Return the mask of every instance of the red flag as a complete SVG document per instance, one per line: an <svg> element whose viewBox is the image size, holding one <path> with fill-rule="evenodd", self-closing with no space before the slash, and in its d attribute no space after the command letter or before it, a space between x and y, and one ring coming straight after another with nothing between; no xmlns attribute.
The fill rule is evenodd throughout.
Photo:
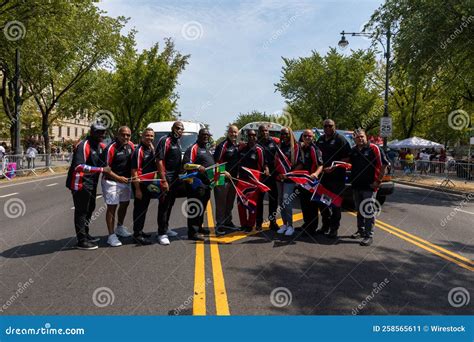
<svg viewBox="0 0 474 342"><path fill-rule="evenodd" d="M296 171L289 172L285 174L286 177L295 183L300 185L304 185L305 184L313 181L313 179L309 176L309 172L305 170L294 170Z"/></svg>
<svg viewBox="0 0 474 342"><path fill-rule="evenodd" d="M314 192L311 200L320 202L328 206L332 206L339 207L342 205L342 197L334 193L327 189L322 185L318 184Z"/></svg>
<svg viewBox="0 0 474 342"><path fill-rule="evenodd" d="M291 163L285 155L277 145L277 149L275 157L275 167L276 171L280 174L285 174L291 171Z"/></svg>
<svg viewBox="0 0 474 342"><path fill-rule="evenodd" d="M262 183L260 179L262 174L259 170L252 169L245 167L240 168L245 171L246 171L249 176L249 181L253 184L257 186L259 191L264 192L270 191L269 187L263 183Z"/></svg>
<svg viewBox="0 0 474 342"><path fill-rule="evenodd" d="M240 203L246 208L253 211L256 210L258 196L259 192L257 190L257 186L240 180L236 180L235 184L231 183L235 186L238 202Z"/></svg>
<svg viewBox="0 0 474 342"><path fill-rule="evenodd" d="M348 163L340 161L333 161L332 165L330 166L335 167L344 168L346 170L351 170L352 166L350 163Z"/></svg>

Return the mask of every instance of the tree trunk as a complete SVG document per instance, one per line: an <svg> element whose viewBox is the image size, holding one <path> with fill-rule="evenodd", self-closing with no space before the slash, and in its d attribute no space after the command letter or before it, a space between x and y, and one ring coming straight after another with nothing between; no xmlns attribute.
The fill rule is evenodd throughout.
<svg viewBox="0 0 474 342"><path fill-rule="evenodd" d="M50 166L50 155L51 149L50 145L49 128L49 119L48 121L49 116L49 112L46 112L42 117L42 134L44 142L44 146L45 148L44 152L46 155L46 166Z"/></svg>

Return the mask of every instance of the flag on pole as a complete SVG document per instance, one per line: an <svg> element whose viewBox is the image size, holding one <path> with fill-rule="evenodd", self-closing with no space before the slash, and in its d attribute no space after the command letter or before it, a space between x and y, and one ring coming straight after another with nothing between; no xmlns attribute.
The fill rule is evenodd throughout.
<svg viewBox="0 0 474 342"><path fill-rule="evenodd" d="M333 161L331 165L331 167L335 167L342 168L348 171L351 170L352 166L350 163L348 163L340 161Z"/></svg>
<svg viewBox="0 0 474 342"><path fill-rule="evenodd" d="M225 164L216 164L206 169L206 174L210 181L210 187L213 188L217 186L225 185Z"/></svg>
<svg viewBox="0 0 474 342"><path fill-rule="evenodd" d="M285 174L286 177L295 183L301 185L312 182L313 180L310 176L308 171L304 170L294 170L296 171L292 171Z"/></svg>
<svg viewBox="0 0 474 342"><path fill-rule="evenodd" d="M239 203L247 209L251 211L255 211L257 206L257 201L259 193L257 186L247 182L241 180L235 179L236 181L232 183L236 191L237 199L238 203Z"/></svg>
<svg viewBox="0 0 474 342"><path fill-rule="evenodd" d="M202 180L198 177L199 173L199 172L196 171L191 173L179 175L179 179L183 180L186 183L190 184L193 190L195 190L195 189L203 184Z"/></svg>
<svg viewBox="0 0 474 342"><path fill-rule="evenodd" d="M261 182L261 178L262 172L261 172L257 170L245 167L241 167L242 170L246 172L249 177L249 181L253 184L256 185L259 191L264 192L270 191L270 189L268 186Z"/></svg>
<svg viewBox="0 0 474 342"><path fill-rule="evenodd" d="M332 192L319 183L320 184L317 184L313 191L313 195L311 199L312 201L316 201L326 205L328 206L341 207L342 203L342 197Z"/></svg>
<svg viewBox="0 0 474 342"><path fill-rule="evenodd" d="M276 171L280 174L285 174L291 171L291 163L285 155L278 146L277 146L275 158L275 167Z"/></svg>

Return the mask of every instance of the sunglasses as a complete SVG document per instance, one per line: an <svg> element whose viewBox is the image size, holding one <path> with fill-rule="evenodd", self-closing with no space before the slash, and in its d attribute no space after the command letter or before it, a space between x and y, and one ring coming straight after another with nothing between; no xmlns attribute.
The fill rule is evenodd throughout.
<svg viewBox="0 0 474 342"><path fill-rule="evenodd" d="M254 136L256 136L256 134L248 134L249 137Z"/></svg>
<svg viewBox="0 0 474 342"><path fill-rule="evenodd" d="M324 125L324 128L329 128L334 127L334 125Z"/></svg>

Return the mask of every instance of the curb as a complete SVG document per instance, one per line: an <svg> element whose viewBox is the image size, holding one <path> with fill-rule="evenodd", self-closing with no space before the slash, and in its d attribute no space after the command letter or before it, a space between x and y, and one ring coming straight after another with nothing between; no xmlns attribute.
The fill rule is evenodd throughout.
<svg viewBox="0 0 474 342"><path fill-rule="evenodd" d="M392 179L393 182L405 185L427 189L439 192L444 193L459 195L466 195L472 193L467 190L465 191L455 190L447 188L436 187L425 185L403 181L395 180Z"/></svg>

